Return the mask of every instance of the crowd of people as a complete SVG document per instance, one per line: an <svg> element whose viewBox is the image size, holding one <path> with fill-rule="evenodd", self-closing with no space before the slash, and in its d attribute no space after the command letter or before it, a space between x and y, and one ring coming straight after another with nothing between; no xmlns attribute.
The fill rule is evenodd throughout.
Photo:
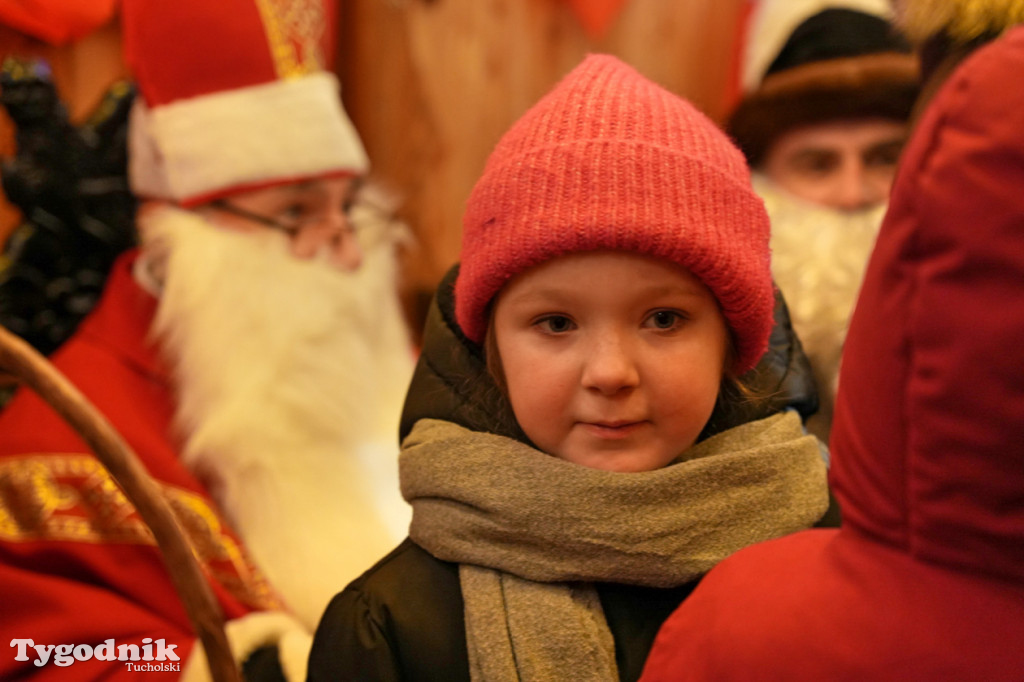
<svg viewBox="0 0 1024 682"><path fill-rule="evenodd" d="M1024 7L1008 0L761 0L749 20L742 97L721 125L613 55L588 55L515 122L496 144L465 206L460 257L438 286L417 348L398 299L396 253L404 228L376 204L369 158L338 97L330 2L121 0L124 46L135 89L125 130L136 243L111 265L101 297L50 359L121 432L172 506L223 614L232 657L245 680L637 681L714 680L1017 680L1024 662L1024 400L1021 389L1024 253L1024 91ZM0 679L137 679L132 661L156 661L182 680L209 680L212 673L151 532L82 439L41 398L21 387L0 411L0 630L12 648L0 657ZM100 656L104 646L149 657Z"/></svg>

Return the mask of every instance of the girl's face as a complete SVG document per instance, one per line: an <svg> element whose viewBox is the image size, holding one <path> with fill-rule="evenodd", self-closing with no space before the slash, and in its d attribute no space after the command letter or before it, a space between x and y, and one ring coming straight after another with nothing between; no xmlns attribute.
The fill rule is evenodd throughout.
<svg viewBox="0 0 1024 682"><path fill-rule="evenodd" d="M629 252L600 251L571 254L548 261L516 276L500 291L494 306L493 330L512 408L523 431L544 452L581 465L610 471L633 472L653 470L666 465L694 443L714 408L724 369L728 336L725 320L712 293L690 272L672 263Z"/></svg>

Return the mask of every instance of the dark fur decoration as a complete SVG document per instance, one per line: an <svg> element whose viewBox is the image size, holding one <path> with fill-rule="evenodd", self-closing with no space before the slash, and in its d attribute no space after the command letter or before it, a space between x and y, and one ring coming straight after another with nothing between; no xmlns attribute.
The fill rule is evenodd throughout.
<svg viewBox="0 0 1024 682"><path fill-rule="evenodd" d="M135 199L127 183L127 120L135 90L127 82L115 83L95 111L79 128L72 125L55 89L46 62L6 59L0 71L0 100L16 127L17 156L4 161L0 173L6 197L20 209L24 218L9 239L0 260L0 323L45 354L53 352L72 332L97 301L115 257L134 244Z"/></svg>
<svg viewBox="0 0 1024 682"><path fill-rule="evenodd" d="M774 141L785 132L805 125L850 119L881 118L903 121L908 119L920 88L917 61L913 56L899 53L883 53L813 62L768 75L758 90L745 97L729 117L725 127L755 169L761 164Z"/></svg>

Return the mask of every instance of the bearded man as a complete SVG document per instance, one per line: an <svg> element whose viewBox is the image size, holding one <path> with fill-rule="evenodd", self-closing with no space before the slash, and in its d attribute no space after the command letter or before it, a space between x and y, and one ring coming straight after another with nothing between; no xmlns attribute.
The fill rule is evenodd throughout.
<svg viewBox="0 0 1024 682"><path fill-rule="evenodd" d="M772 224L773 275L788 303L793 324L811 364L818 385L820 408L807 422L809 430L828 442L840 357L851 311L886 207L899 155L909 130L907 120L919 89L917 63L908 44L892 29L888 0L763 0L752 15L743 74L745 93L725 125L752 165L754 187L765 202Z"/></svg>
<svg viewBox="0 0 1024 682"><path fill-rule="evenodd" d="M336 79L322 67L328 60L332 7L315 0L185 2L181 0L124 0L122 8L126 54L141 92L130 125L130 173L133 190L143 201L137 220L141 247L118 260L99 305L51 359L110 420L158 481L186 530L225 614L232 651L247 674L266 671L303 680L311 633L329 598L393 547L406 531L408 512L397 485L397 423L414 358L396 292L396 227L373 208L360 184L368 165L360 140L340 104ZM154 645L186 680L205 678L204 655L166 573L151 534L82 441L37 397L22 389L0 414L0 600L5 605L1 639L24 643L0 660L0 678L11 679L31 671L37 679L136 678L123 660L80 659L67 666L43 657L47 645Z"/></svg>

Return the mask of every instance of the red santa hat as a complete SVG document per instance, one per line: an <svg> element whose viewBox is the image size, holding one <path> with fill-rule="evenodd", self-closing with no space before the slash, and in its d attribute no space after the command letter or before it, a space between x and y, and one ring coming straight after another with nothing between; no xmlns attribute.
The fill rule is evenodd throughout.
<svg viewBox="0 0 1024 682"><path fill-rule="evenodd" d="M133 191L142 197L169 199L190 207L241 191L325 176L364 173L368 164L361 141L341 105L338 81L325 67L331 57L335 9L333 0L122 0L122 14L126 58L141 92L130 121L130 178Z"/></svg>

